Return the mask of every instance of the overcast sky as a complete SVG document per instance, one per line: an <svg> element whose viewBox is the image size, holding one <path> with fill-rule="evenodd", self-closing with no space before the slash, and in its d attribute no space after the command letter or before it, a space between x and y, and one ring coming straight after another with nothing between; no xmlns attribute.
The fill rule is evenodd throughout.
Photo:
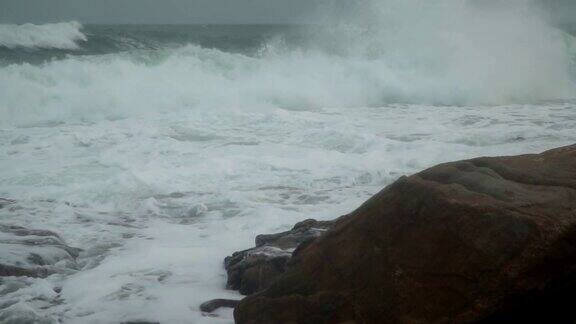
<svg viewBox="0 0 576 324"><path fill-rule="evenodd" d="M313 9L320 0L0 0L0 21L16 23L29 22L50 22L74 19L84 23L231 23L272 23L299 22L305 19L306 14Z"/></svg>
<svg viewBox="0 0 576 324"><path fill-rule="evenodd" d="M22 23L29 22L38 23L77 20L84 23L237 23L291 23L310 22L307 18L317 7L318 3L337 0L0 0L0 23ZM554 12L556 17L564 22L576 22L576 0L539 0ZM339 0L343 1L359 1L357 0Z"/></svg>

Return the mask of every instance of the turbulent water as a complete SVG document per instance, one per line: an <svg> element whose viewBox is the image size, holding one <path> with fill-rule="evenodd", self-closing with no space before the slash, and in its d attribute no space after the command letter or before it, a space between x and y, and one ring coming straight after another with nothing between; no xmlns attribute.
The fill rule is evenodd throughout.
<svg viewBox="0 0 576 324"><path fill-rule="evenodd" d="M461 1L445 0L436 6L414 0L386 2L393 10L372 7L359 24L354 18L334 27L302 26L84 26L75 22L41 25L0 25L0 197L18 200L14 207L0 209L1 223L57 231L69 244L83 249L77 267L59 266L67 270L44 279L4 278L0 283L0 319L6 322L116 323L133 320L159 321L163 323L231 323L231 310L220 310L215 318L202 316L197 307L203 301L219 297L238 298L234 292L226 291L222 259L233 251L250 247L256 234L280 231L305 218L330 219L350 211L371 195L401 175L412 173L440 162L477 156L535 152L576 142L576 112L574 74L575 38L537 19L531 11L481 9L458 5Z"/></svg>

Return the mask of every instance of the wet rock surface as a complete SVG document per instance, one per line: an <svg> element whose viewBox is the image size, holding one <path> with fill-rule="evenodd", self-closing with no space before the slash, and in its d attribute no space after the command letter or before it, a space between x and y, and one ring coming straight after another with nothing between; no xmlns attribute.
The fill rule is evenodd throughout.
<svg viewBox="0 0 576 324"><path fill-rule="evenodd" d="M69 246L65 243L59 235L51 231L34 229L30 229L19 226L0 224L0 277L13 276L17 276L38 277L42 278L57 272L69 272L76 268L76 259L79 255L80 249Z"/></svg>
<svg viewBox="0 0 576 324"><path fill-rule="evenodd" d="M322 236L302 245L291 256L277 253L275 258L281 258L283 272L270 281L269 286L251 284L243 292L260 291L243 299L235 309L236 323L420 323L527 322L567 323L576 321L576 309L573 296L576 286L576 145L537 154L508 157L481 158L438 165L409 177L403 177L377 194L352 213L341 218ZM248 251L267 248L267 242L279 242L277 236L262 236L257 242L260 246L234 255L227 260L230 288L241 287L244 274L263 262Z"/></svg>
<svg viewBox="0 0 576 324"><path fill-rule="evenodd" d="M1 198L0 199L0 209L12 204L13 204L17 201L11 199Z"/></svg>
<svg viewBox="0 0 576 324"><path fill-rule="evenodd" d="M223 299L215 299L205 302L200 305L200 310L203 312L207 312L209 313L223 307L226 308L232 308L236 306L239 302L239 300Z"/></svg>
<svg viewBox="0 0 576 324"><path fill-rule="evenodd" d="M305 243L305 244L318 237L333 225L334 221L318 221L310 219L297 223L291 230L280 233L265 235L258 235L256 238L256 247L247 250L236 252L231 256L225 258L224 264L228 274L227 289L237 290L242 294L246 295L254 293L266 288L283 273L285 272L287 263L293 252L300 244Z"/></svg>
<svg viewBox="0 0 576 324"><path fill-rule="evenodd" d="M266 288L286 270L287 263L291 257L293 252L317 238L331 227L336 221L320 221L309 219L298 223L290 230L284 232L272 234L261 234L256 237L254 248L236 252L225 258L224 265L228 275L227 289L236 290L245 295L252 294ZM226 299L214 299L200 305L200 311L210 313L221 307L235 307L239 301Z"/></svg>

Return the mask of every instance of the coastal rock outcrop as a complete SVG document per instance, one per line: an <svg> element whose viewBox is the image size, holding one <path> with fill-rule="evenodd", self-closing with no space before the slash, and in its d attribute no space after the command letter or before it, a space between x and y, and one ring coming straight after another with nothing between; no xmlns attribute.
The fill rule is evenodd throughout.
<svg viewBox="0 0 576 324"><path fill-rule="evenodd" d="M294 251L310 242L321 235L333 225L336 221L318 221L311 218L294 225L292 229L281 233L258 235L255 240L256 247L236 252L225 258L224 265L227 272L227 289L237 290L242 294L247 295L255 293L269 287L272 282L285 272L287 263ZM221 307L234 307L238 304L239 300L215 299L207 301L200 305L200 311L208 313L212 312Z"/></svg>
<svg viewBox="0 0 576 324"><path fill-rule="evenodd" d="M324 234L297 249L286 264L286 271L274 279L267 288L243 299L235 309L236 323L420 323L523 322L575 322L576 310L573 294L576 288L576 146L568 146L538 154L507 157L481 158L442 164L408 177L403 177L374 196L352 213L342 217Z"/></svg>
<svg viewBox="0 0 576 324"><path fill-rule="evenodd" d="M218 309L219 308L234 308L239 302L239 300L223 299L215 299L205 302L200 305L200 310L203 312L210 313Z"/></svg>
<svg viewBox="0 0 576 324"><path fill-rule="evenodd" d="M40 277L45 277L53 273L60 272L67 272L72 271L75 267L75 261L79 254L80 249L69 246L65 243L59 235L51 231L31 229L19 226L0 224L0 277L15 276Z"/></svg>
<svg viewBox="0 0 576 324"><path fill-rule="evenodd" d="M291 230L276 234L260 235L256 236L256 247L247 250L236 252L231 256L225 258L224 264L228 274L227 287L229 289L236 290L245 295L254 293L266 288L279 276L285 272L287 263L293 252L300 244L309 242L324 233L335 221L318 221L313 219L309 219L304 221L297 223Z"/></svg>
<svg viewBox="0 0 576 324"><path fill-rule="evenodd" d="M0 196L0 209L5 207L6 206L10 205L15 203L16 201L10 199L2 198Z"/></svg>

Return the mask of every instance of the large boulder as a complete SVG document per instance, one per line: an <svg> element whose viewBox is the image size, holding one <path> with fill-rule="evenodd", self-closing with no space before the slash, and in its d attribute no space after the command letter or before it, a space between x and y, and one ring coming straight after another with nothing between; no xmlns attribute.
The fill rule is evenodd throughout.
<svg viewBox="0 0 576 324"><path fill-rule="evenodd" d="M439 165L409 177L403 177L377 194L352 213L339 219L337 223L322 236L296 251L288 263L288 269L266 289L242 300L234 312L237 323L448 323L493 322L574 322L576 318L576 159L576 146L569 146L540 154L509 157L481 158Z"/></svg>

